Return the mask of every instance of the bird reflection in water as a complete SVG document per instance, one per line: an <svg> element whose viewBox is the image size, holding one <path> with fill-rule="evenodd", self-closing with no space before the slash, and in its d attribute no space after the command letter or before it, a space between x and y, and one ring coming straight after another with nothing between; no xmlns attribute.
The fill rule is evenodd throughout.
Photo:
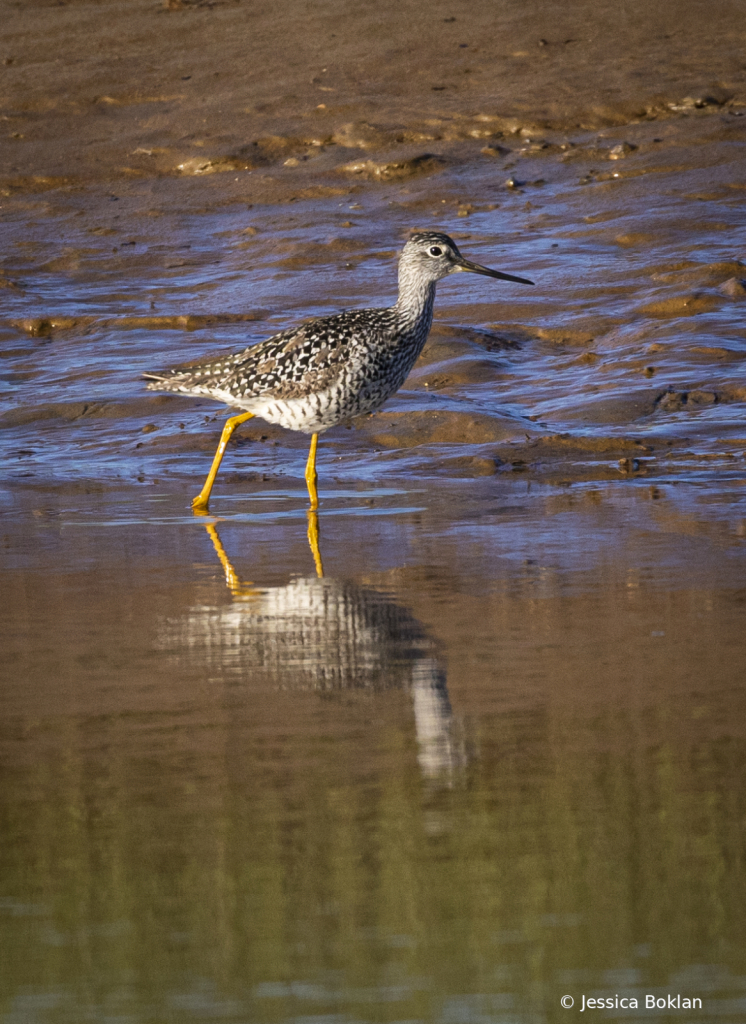
<svg viewBox="0 0 746 1024"><path fill-rule="evenodd" d="M352 690L374 692L404 690L412 695L420 769L425 777L449 783L465 760L461 743L457 740L445 676L433 642L410 612L385 594L349 581L323 577L317 513L309 510L308 537L318 575L296 579L286 585L263 588L241 582L223 546L215 521L204 523L223 569L233 599L230 605L194 607L179 624L179 631L192 656L200 646L211 668L261 674L280 690L309 689L321 692Z"/></svg>

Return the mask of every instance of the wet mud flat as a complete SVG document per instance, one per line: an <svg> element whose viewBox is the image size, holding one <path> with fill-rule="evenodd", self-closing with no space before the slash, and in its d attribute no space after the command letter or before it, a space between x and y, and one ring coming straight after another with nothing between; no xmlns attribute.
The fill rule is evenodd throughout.
<svg viewBox="0 0 746 1024"><path fill-rule="evenodd" d="M746 199L744 42L740 5L583 4L451 3L311 7L173 0L163 3L18 4L7 9L0 98L0 357L0 532L5 599L0 604L0 800L6 840L0 849L1 1008L9 1020L438 1020L568 1019L560 996L680 993L704 999L704 1018L736 1021L743 996L744 548L746 541ZM460 275L439 284L433 333L405 387L378 413L323 434L319 449L320 514L309 519L303 475L308 439L253 420L235 433L205 518L191 514L226 412L214 403L146 392L139 374L242 348L312 316L394 301L396 256L411 229L446 230L471 260L535 280L534 289ZM325 576L318 579L308 535L317 528Z"/></svg>
<svg viewBox="0 0 746 1024"><path fill-rule="evenodd" d="M433 337L403 392L373 418L329 433L321 444L341 478L394 473L485 474L515 466L544 476L732 470L743 457L745 257L743 252L746 110L740 21L727 3L703 20L700 4L682 5L674 21L659 5L568 5L558 22L555 5L507 5L498 22L490 5L471 4L468 12L404 7L339 20L290 5L287 24L259 4L73 4L12 9L4 68L6 136L0 168L5 249L0 273L4 378L0 422L9 478L128 479L142 484L199 477L223 412L212 403L144 394L138 374L246 346L313 315L394 301L396 253L412 228L446 229L471 257L535 279L536 289L452 280L440 284ZM299 475L302 438L249 423L238 435L221 484ZM285 61L285 29L297 32L298 59Z"/></svg>
<svg viewBox="0 0 746 1024"><path fill-rule="evenodd" d="M143 484L195 480L203 473L223 412L211 401L145 394L139 374L245 347L310 316L358 306L391 304L395 296L395 253L413 227L448 230L470 258L533 277L536 288L455 279L440 283L432 336L405 388L378 413L324 435L321 450L339 481L403 473L481 475L510 468L567 479L635 474L739 472L743 462L744 348L744 119L735 100L729 106L691 107L662 118L598 132L498 134L508 145L458 161L446 145L436 166L388 180L281 164L269 175L253 173L157 178L104 193L100 186L54 192L55 199L11 200L5 222L11 244L4 279L4 409L0 416L9 478L127 479ZM220 484L301 475L302 437L256 422L238 432ZM271 201L245 203L234 192L256 187L275 190Z"/></svg>

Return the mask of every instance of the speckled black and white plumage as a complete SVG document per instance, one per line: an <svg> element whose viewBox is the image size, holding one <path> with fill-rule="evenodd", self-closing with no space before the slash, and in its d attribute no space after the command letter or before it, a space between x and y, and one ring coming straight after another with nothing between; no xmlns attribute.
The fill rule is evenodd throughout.
<svg viewBox="0 0 746 1024"><path fill-rule="evenodd" d="M431 328L436 282L454 271L467 270L512 280L523 280L485 269L464 259L453 241L445 233L425 232L411 235L399 259L399 296L394 307L356 310L312 320L240 352L185 369L145 375L151 380L148 389L208 396L287 428L313 435L361 414L373 411L401 387L422 350Z"/></svg>

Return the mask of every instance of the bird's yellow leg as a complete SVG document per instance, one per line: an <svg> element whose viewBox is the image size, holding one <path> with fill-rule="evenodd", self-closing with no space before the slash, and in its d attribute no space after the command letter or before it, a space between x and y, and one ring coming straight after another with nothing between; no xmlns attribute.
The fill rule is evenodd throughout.
<svg viewBox="0 0 746 1024"><path fill-rule="evenodd" d="M310 507L313 511L318 508L318 498L316 486L317 482L316 461L316 453L318 441L318 433L312 434L310 449L305 472L305 478L307 485L310 501Z"/></svg>
<svg viewBox="0 0 746 1024"><path fill-rule="evenodd" d="M225 422L218 447L204 485L200 493L192 502L192 508L198 511L207 510L211 491L221 463L225 450L235 428L255 415L249 412L238 415L230 418Z"/></svg>
<svg viewBox="0 0 746 1024"><path fill-rule="evenodd" d="M323 578L324 574L322 560L319 545L318 512L312 509L307 510L308 526L308 540L313 557L318 578Z"/></svg>

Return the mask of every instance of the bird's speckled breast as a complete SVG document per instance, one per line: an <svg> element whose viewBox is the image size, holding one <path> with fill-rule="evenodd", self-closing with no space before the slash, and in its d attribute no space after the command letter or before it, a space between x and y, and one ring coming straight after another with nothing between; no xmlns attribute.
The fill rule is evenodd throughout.
<svg viewBox="0 0 746 1024"><path fill-rule="evenodd" d="M245 410L274 423L306 433L319 433L354 417L375 410L404 383L427 339L432 321L435 281L420 276L407 283L406 275L395 307L351 311L316 319L236 353L191 367L151 376L149 388L210 397Z"/></svg>
<svg viewBox="0 0 746 1024"><path fill-rule="evenodd" d="M295 372L292 380L284 379L270 390L242 395L239 400L233 390L233 401L264 419L305 433L320 433L341 422L375 410L404 384L427 339L431 320L418 319L409 330L398 323L395 309L382 309L346 314L313 324L315 337L304 340L312 349L302 374ZM323 346L319 347L318 327L325 326ZM340 345L336 345L337 331L341 334ZM323 351L323 361L313 357ZM296 354L296 368L302 358Z"/></svg>

